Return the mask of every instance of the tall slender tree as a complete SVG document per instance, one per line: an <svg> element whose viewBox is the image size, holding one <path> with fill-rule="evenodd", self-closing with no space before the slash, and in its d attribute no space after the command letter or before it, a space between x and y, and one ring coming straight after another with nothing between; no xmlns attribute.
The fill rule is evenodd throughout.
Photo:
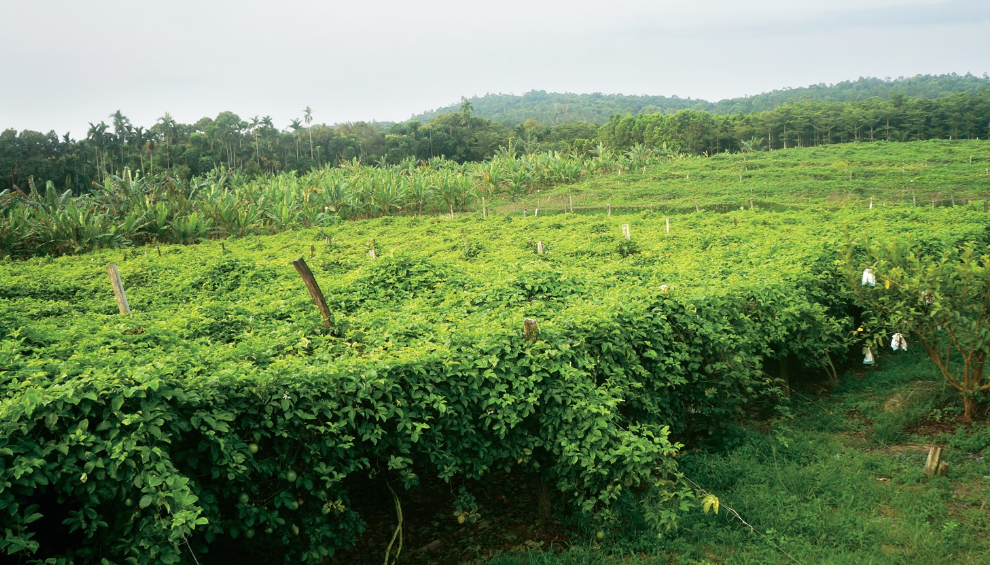
<svg viewBox="0 0 990 565"><path fill-rule="evenodd" d="M310 126L313 120L311 108L308 105L304 110L304 120L307 125L307 129L309 134L309 138L311 154L311 159L315 160L313 148L312 133Z"/></svg>

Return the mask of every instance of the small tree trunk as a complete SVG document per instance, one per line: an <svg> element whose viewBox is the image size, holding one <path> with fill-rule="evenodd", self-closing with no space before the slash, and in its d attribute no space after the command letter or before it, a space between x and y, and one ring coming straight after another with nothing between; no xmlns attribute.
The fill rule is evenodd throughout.
<svg viewBox="0 0 990 565"><path fill-rule="evenodd" d="M976 403L975 399L969 396L965 396L963 399L964 417L967 421L972 421L973 417L976 407Z"/></svg>
<svg viewBox="0 0 990 565"><path fill-rule="evenodd" d="M540 527L545 530L551 526L552 522L552 516L550 496L550 489L545 479L542 476L539 481L538 508L538 515Z"/></svg>

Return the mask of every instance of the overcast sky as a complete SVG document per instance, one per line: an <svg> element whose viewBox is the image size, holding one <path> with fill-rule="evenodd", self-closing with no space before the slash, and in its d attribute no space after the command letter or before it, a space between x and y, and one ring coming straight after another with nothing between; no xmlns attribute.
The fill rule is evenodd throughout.
<svg viewBox="0 0 990 565"><path fill-rule="evenodd" d="M71 131L74 138L85 137L88 122L100 122L119 109L136 125L149 127L166 112L185 124L229 109L244 118L270 115L281 129L311 106L315 123L381 120L402 121L419 112L458 102L462 96L531 91L673 95L714 101L789 87L853 80L861 76L890 77L951 73L982 75L990 70L990 0L502 0L497 2L465 0L264 1L258 0L0 0L0 128Z"/></svg>

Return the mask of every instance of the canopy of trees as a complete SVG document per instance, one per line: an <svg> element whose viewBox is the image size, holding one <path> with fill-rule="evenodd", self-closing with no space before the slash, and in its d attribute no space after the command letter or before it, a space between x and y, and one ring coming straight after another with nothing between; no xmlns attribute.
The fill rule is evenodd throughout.
<svg viewBox="0 0 990 565"><path fill-rule="evenodd" d="M970 76L947 75L890 81L862 79L829 87L820 85L713 104L676 98L530 93L522 97L488 97L463 101L454 111L398 124L356 122L332 126L312 123L312 109L280 130L268 116L245 119L229 111L191 124L177 123L167 112L150 128L135 126L119 110L108 116L110 122L91 123L85 138L77 141L65 135L8 129L0 134L0 190L26 191L30 179L80 194L127 169L149 175L163 173L186 180L224 166L253 176L307 170L346 163L389 164L442 157L461 163L486 160L501 149L514 154L545 151L590 155L600 146L624 153L637 147L692 154L764 150L860 141L901 141L946 138L985 139L990 136L990 80ZM505 113L493 113L490 106L503 99ZM612 113L598 126L602 112Z"/></svg>

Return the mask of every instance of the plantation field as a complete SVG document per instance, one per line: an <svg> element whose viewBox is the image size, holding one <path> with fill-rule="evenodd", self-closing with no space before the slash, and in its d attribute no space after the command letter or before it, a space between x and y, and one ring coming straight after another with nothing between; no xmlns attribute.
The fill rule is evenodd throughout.
<svg viewBox="0 0 990 565"><path fill-rule="evenodd" d="M531 195L524 200L530 211L539 203L561 209L567 205L569 194L574 205L652 206L655 211L693 212L696 206L716 211L750 206L750 200L766 209L785 209L809 205L830 208L868 206L872 198L875 206L924 206L961 205L972 199L985 199L990 193L990 155L985 141L934 141L903 143L846 144L826 147L788 149L771 152L727 153L704 157L672 159L644 168L627 164L620 174L603 175L572 186L561 186L547 194Z"/></svg>
<svg viewBox="0 0 990 565"><path fill-rule="evenodd" d="M109 176L89 193L79 195L58 190L53 183L32 182L29 193L0 190L0 255L21 258L39 255L64 255L105 248L124 248L153 243L190 243L210 239L270 234L310 227L328 227L343 219L469 213L484 216L487 211L518 214L558 213L566 209L582 213L604 213L608 207L646 209L665 214L704 210L726 212L742 207L781 211L813 205L817 208L962 205L990 197L990 162L985 141L930 141L926 142L850 144L823 147L700 157L640 148L623 154L601 146L594 157L549 152L517 155L507 150L484 162L460 164L440 158L373 168L355 161L340 167L252 179L239 171L216 170L185 182L166 175L144 177L126 170L121 177Z"/></svg>
<svg viewBox="0 0 990 565"><path fill-rule="evenodd" d="M517 477L546 488L555 518L617 541L627 509L649 504L631 540L612 547L636 553L669 551L718 563L733 556L641 541L706 527L698 492L675 480L681 466L718 496L733 492L733 478L718 477L702 456L724 439L770 453L785 444L788 462L815 453L813 432L779 430L765 438L751 425L787 415L786 385L801 389L861 360L854 334L860 312L839 269L841 245L871 238L909 240L932 250L990 240L990 221L977 197L986 194L978 143L926 142L850 149L868 191L844 193L845 168L833 180L813 178L845 156L846 147L674 161L651 165L646 174L598 175L554 193L616 203L614 211L522 215L544 192L492 204L485 219L479 211L427 216L405 214L353 221L323 218L318 225L260 223L239 236L182 246L145 239L145 245L0 262L0 554L60 562L180 563L253 557L271 562L343 562L372 522L357 493L384 492L389 510L409 514L420 484L449 484L451 522L468 528L486 515L478 482ZM327 328L290 260L306 260L333 312ZM117 263L132 313L119 315L104 266ZM752 175L739 186L728 186L743 156ZM724 472L748 476L755 471L730 459ZM906 170L920 188L889 187ZM523 339L526 318L539 324L534 341ZM945 163L909 158L928 149ZM914 206L914 195L940 203Z"/></svg>

